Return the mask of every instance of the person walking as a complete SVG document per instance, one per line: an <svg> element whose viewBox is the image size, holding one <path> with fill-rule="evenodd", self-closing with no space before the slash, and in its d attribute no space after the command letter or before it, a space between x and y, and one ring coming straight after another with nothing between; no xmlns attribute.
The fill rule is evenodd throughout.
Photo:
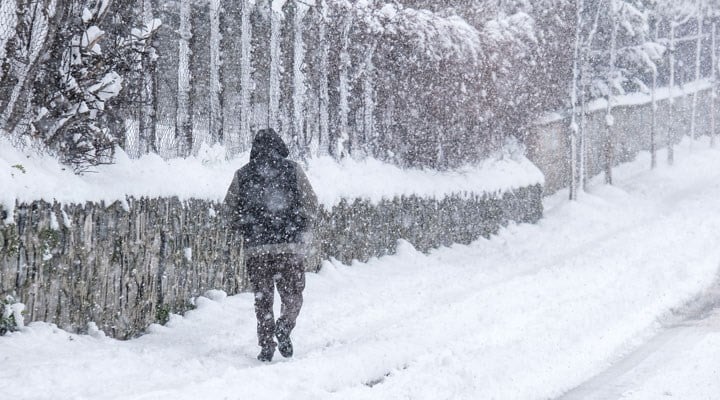
<svg viewBox="0 0 720 400"><path fill-rule="evenodd" d="M293 347L290 337L303 303L303 292L305 285L305 258L312 250L313 231L317 210L317 198L304 172L298 164L287 159L289 151L281 137L272 128L258 131L253 141L249 163L237 171L226 195L225 202L229 215L231 228L242 236L246 269L255 297L258 343L262 349L257 358L264 362L271 362L276 346L283 357L293 357ZM280 296L281 304L281 316L275 321L273 307L275 285Z"/></svg>

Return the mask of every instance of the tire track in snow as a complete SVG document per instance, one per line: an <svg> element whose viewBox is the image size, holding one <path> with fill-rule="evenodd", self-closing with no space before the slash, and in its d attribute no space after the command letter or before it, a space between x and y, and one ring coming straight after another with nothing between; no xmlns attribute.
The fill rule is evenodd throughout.
<svg viewBox="0 0 720 400"><path fill-rule="evenodd" d="M652 338L613 364L606 370L561 396L556 400L610 400L621 399L639 382L652 376L653 366L665 364L674 358L691 343L698 343L707 333L707 327L703 326L703 321L720 311L720 277L717 277L711 288L665 318L664 324L665 328ZM715 328L720 332L720 325Z"/></svg>

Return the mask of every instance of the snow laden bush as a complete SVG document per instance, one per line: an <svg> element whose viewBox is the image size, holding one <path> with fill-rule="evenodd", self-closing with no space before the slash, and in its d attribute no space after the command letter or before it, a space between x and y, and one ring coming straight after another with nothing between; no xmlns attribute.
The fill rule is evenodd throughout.
<svg viewBox="0 0 720 400"><path fill-rule="evenodd" d="M25 306L21 303L19 303L11 296L6 296L6 298L0 301L0 336L4 335L9 332L13 332L18 330L24 326L23 314Z"/></svg>
<svg viewBox="0 0 720 400"><path fill-rule="evenodd" d="M112 101L139 85L133 75L157 57L150 42L161 22L146 13L138 13L129 2L113 2L109 0L74 0L61 2L47 1L17 2L17 18L8 18L4 1L0 13L0 42L3 46L0 82L0 127L22 144L29 143L39 144L57 154L60 160L77 171L83 171L93 166L112 162L115 147L124 141L124 114L127 104L116 104Z"/></svg>
<svg viewBox="0 0 720 400"><path fill-rule="evenodd" d="M497 122L506 117L507 99L500 94L509 93L518 99L516 86L502 85L505 81L517 83L518 71L535 40L533 19L525 13L502 14L493 19L483 18L481 22L471 20L448 9L431 10L380 2L360 3L349 11L341 10L342 16L354 11L353 47L349 52L353 58L351 76L366 81L369 76L373 89L368 91L363 103L372 105L379 113L378 118L368 118L370 124L376 123L380 132L371 144L371 155L406 166L452 167L482 158L512 131ZM513 109L514 120L526 118L524 103L516 102Z"/></svg>
<svg viewBox="0 0 720 400"><path fill-rule="evenodd" d="M56 151L63 162L80 171L92 166L112 162L115 146L124 139L116 134L123 129L111 130L110 125L116 123L116 114L110 110L112 101L123 91L125 79L138 69L139 60L154 51L148 42L161 23L154 19L142 22L140 27L120 29L112 23L116 18L105 18L111 5L108 0L87 0L79 13L77 3L71 7L52 49L53 57L48 61L55 71L46 77L48 90L42 90L43 95L35 125L44 141L50 149ZM110 26L101 28L108 19ZM125 25L135 21L121 21ZM80 14L81 18L71 17Z"/></svg>

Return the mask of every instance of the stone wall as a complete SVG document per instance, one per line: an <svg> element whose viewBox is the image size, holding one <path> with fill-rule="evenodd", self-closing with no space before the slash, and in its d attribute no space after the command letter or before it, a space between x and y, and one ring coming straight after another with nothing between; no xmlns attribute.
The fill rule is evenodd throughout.
<svg viewBox="0 0 720 400"><path fill-rule="evenodd" d="M570 120L568 116L536 125L528 145L528 158L545 174L545 189L547 195L570 185ZM612 133L615 164L631 161L642 151L650 150L652 107L650 103L622 105L613 107L614 124ZM666 99L657 101L657 114L656 145L658 149L665 148L669 140L676 145L683 136L690 133L693 95L689 93L675 99L674 106ZM605 120L605 108L589 113L587 117L587 176L592 177L602 172L605 164L604 148L608 131ZM696 116L696 132L697 136L710 134L710 90L700 90L698 94ZM720 104L716 104L716 111L720 111Z"/></svg>
<svg viewBox="0 0 720 400"><path fill-rule="evenodd" d="M110 336L121 338L137 336L151 323L164 321L170 312L182 312L191 306L191 299L210 289L220 289L234 295L248 287L242 263L242 247L225 226L219 203L198 200L128 198L125 202L73 204L48 203L43 201L16 205L12 224L0 224L0 295L12 295L27 306L27 320L52 322L67 330L81 333L91 320ZM509 221L536 222L542 215L542 186L536 185L500 194L457 194L438 199L409 196L373 203L367 200L342 201L330 209L322 209L317 228L317 252L307 263L308 270L318 270L321 260L332 257L347 262L393 253L398 239L406 239L421 251L453 243L468 243L482 236L488 237Z"/></svg>

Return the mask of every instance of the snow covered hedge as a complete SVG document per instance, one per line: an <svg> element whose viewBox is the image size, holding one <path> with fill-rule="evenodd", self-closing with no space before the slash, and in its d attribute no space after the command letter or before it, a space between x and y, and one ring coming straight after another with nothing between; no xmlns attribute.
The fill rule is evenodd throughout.
<svg viewBox="0 0 720 400"><path fill-rule="evenodd" d="M236 170L248 162L249 154L227 160L224 147L206 147L196 156L168 161L152 154L133 160L119 148L115 164L99 166L91 173L76 175L50 156L19 150L0 137L0 249L0 296L10 295L27 306L27 321L45 320L73 331L83 331L91 320L113 337L132 337L151 324L192 306L190 299L212 288L235 294L246 287L240 247L224 226L220 204ZM347 158L339 162L325 156L302 162L322 207L318 230L318 251L307 269L317 269L321 259L335 258L347 263L393 252L398 239L405 239L423 251L442 245L467 242L492 233L509 220L529 223L541 217L543 175L516 147L510 146L493 158L454 170L404 169L376 160Z"/></svg>
<svg viewBox="0 0 720 400"><path fill-rule="evenodd" d="M72 204L50 203L43 201L15 205L12 221L0 222L0 295L11 294L27 306L27 321L44 320L72 331L84 331L89 322L96 322L100 329L115 337L126 338L138 335L151 323L164 321L171 312L181 312L192 306L192 298L210 289L220 289L232 294L246 289L241 249L222 221L219 202L204 200L180 200L176 198L127 198L125 202ZM310 270L318 268L320 260L332 257L348 262L354 259L363 260L393 252L398 239L405 239L423 251L442 245L465 243L493 233L509 221L536 222L542 215L542 186L538 184L507 191L483 195L463 193L437 198L412 195L377 202L369 199L341 202L323 209L318 226L318 254L307 264Z"/></svg>

